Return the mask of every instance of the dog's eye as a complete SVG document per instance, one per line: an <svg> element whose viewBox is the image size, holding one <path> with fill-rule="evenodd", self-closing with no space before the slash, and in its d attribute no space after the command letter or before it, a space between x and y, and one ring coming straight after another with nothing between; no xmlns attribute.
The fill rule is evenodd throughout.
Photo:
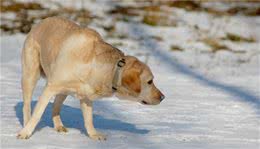
<svg viewBox="0 0 260 149"><path fill-rule="evenodd" d="M146 83L151 84L153 83L153 80L150 80Z"/></svg>

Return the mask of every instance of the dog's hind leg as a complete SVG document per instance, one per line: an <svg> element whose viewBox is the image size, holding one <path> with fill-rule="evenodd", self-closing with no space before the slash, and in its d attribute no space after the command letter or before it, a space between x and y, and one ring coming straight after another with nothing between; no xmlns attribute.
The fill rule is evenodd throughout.
<svg viewBox="0 0 260 149"><path fill-rule="evenodd" d="M54 127L56 130L56 131L61 132L67 132L68 130L64 127L60 117L60 113L61 107L63 103L67 96L68 95L58 94L60 95L56 95L53 105L52 117L53 121Z"/></svg>
<svg viewBox="0 0 260 149"><path fill-rule="evenodd" d="M61 89L57 86L50 85L48 82L47 85L44 90L38 101L36 105L33 113L32 116L28 122L22 130L18 133L17 138L22 139L28 139L30 137L36 126L40 120L42 116L42 115L46 108L52 96L58 95Z"/></svg>
<svg viewBox="0 0 260 149"><path fill-rule="evenodd" d="M31 116L31 103L33 91L40 76L40 70L41 70L40 66L39 49L37 45L30 36L28 36L25 42L24 47L22 53L22 81L23 101L24 101L23 108L23 125L25 126L29 120Z"/></svg>

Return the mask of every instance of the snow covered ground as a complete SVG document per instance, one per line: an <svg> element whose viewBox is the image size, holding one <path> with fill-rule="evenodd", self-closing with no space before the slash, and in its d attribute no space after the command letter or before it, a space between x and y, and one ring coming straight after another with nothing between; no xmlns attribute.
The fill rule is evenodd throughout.
<svg viewBox="0 0 260 149"><path fill-rule="evenodd" d="M93 14L103 19L94 19L90 26L99 31L106 40L128 54L135 55L143 61L147 60L155 76L155 83L167 97L159 106L146 106L126 101L121 101L113 97L97 101L94 106L94 122L97 129L108 136L108 140L104 142L94 141L86 136L78 100L71 97L66 100L61 112L61 116L65 126L69 128L69 132L65 134L60 134L54 131L51 116L52 103L49 104L40 123L29 140L16 140L16 134L22 127L22 100L20 83L21 73L20 54L25 37L24 33L11 35L1 34L1 93L0 97L1 107L1 148L29 148L33 149L52 148L128 148L139 149L143 148L152 149L163 148L167 149L174 148L208 148L212 149L227 148L256 149L260 147L260 72L259 68L260 48L260 17L235 16L214 17L210 14L203 12L191 12L181 9L171 9L175 20L179 20L176 27L162 26L150 26L140 22L134 17L127 21L118 20L107 12L115 3L100 0L95 2L85 2L84 6ZM202 42L206 38L213 38L230 49L213 52L210 46ZM255 42L236 42L223 39L227 33L235 33L246 38L254 38ZM44 85L44 80L40 80L33 97L33 106L35 105ZM82 3L72 3L68 1L62 1L64 6L82 7ZM102 26L111 26L116 26L112 37ZM173 50L180 47L181 51ZM126 5L133 5L131 2Z"/></svg>

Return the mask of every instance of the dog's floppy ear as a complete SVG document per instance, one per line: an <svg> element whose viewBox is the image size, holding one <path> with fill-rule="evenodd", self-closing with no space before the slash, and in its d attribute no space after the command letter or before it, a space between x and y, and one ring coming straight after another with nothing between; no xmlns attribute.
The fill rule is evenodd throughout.
<svg viewBox="0 0 260 149"><path fill-rule="evenodd" d="M124 70L122 77L122 85L126 87L128 89L133 91L137 93L140 93L141 91L141 87L140 72L141 74L140 68L137 67L140 65L136 64L139 62L133 62L135 63L131 66L133 67L127 68L129 69Z"/></svg>

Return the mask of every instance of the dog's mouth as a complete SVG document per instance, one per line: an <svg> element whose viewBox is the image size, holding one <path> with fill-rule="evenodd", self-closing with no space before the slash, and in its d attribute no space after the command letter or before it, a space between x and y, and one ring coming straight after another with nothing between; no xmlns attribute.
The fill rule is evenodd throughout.
<svg viewBox="0 0 260 149"><path fill-rule="evenodd" d="M147 104L149 103L143 100L140 102L145 105L149 105Z"/></svg>
<svg viewBox="0 0 260 149"><path fill-rule="evenodd" d="M148 102L144 100L143 99L140 103L144 105L157 105L161 102Z"/></svg>

